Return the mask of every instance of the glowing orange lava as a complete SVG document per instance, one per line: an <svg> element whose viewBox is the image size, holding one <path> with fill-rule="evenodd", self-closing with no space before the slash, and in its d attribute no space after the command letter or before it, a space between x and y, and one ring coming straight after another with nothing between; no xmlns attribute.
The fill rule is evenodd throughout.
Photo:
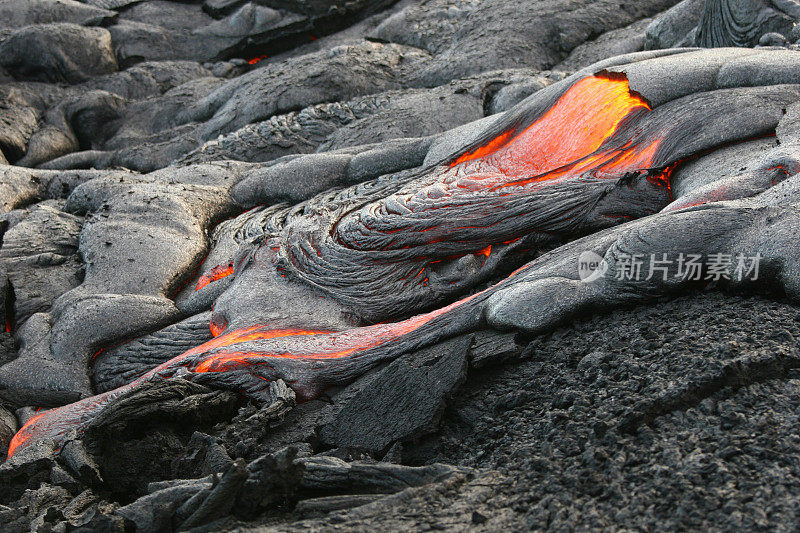
<svg viewBox="0 0 800 533"><path fill-rule="evenodd" d="M23 444L31 438L34 434L32 427L35 421L43 417L46 413L45 411L30 418L18 432L14 436L10 442L7 454L8 458L10 458L19 446Z"/></svg>
<svg viewBox="0 0 800 533"><path fill-rule="evenodd" d="M211 282L219 280L232 274L234 270L233 263L231 263L215 266L200 277L195 287L195 291L200 290Z"/></svg>
<svg viewBox="0 0 800 533"><path fill-rule="evenodd" d="M662 137L637 138L638 132L632 127L652 109L641 95L630 90L628 80L623 74L601 72L577 81L563 93L549 109L524 129L512 128L455 159L412 190L401 190L352 217L346 218L335 227L337 240L351 249L364 250L377 247L381 250L420 248L436 243L459 242L465 249L463 253L490 256L491 249L483 238L469 241L471 230L478 234L490 229L498 237L495 247L511 241L510 231L519 231L516 216L508 208L506 197L510 195L536 194L539 188L557 181L597 179L619 180L629 173L648 172L648 182L669 192L669 177L672 167L654 169ZM465 224L452 225L436 222L445 218L439 212L478 204L482 205L479 217L466 209L452 216ZM363 243L358 240L362 233L356 224L362 224L378 235ZM419 242L410 242L405 236L409 234L420 235ZM404 215L394 215L398 205L403 207ZM451 236L456 232L465 238L458 242ZM419 255L419 260L442 259ZM403 238L393 236L402 232Z"/></svg>
<svg viewBox="0 0 800 533"><path fill-rule="evenodd" d="M330 334L332 332L319 330L283 329L274 330L266 328L262 326L253 326L253 327L235 330L228 334L216 338L186 352L184 355L192 355L196 353L201 353L215 348L259 340L264 340L287 337ZM210 359L203 362L196 367L194 371L201 372L205 372L210 371L214 361Z"/></svg>
<svg viewBox="0 0 800 533"><path fill-rule="evenodd" d="M591 156L615 133L623 120L637 113L650 111L650 105L639 95L630 91L627 79L622 75L598 74L578 81L541 117L523 131L512 137L512 132L507 132L497 137L487 144L463 155L451 163L451 167L477 159L496 172L512 179L524 175L541 175ZM629 151L618 163L627 163L635 159ZM591 158L587 163L595 161L598 158Z"/></svg>
<svg viewBox="0 0 800 533"><path fill-rule="evenodd" d="M248 60L249 65L254 65L256 64L262 60L267 58L269 56L265 55L260 55L262 56L255 57Z"/></svg>
<svg viewBox="0 0 800 533"><path fill-rule="evenodd" d="M250 364L257 364L265 359L276 358L315 360L341 358L395 341L412 332L436 318L468 302L482 293L477 293L440 309L399 322L367 326L338 332L292 329L271 330L265 326L255 326L232 331L190 350L159 368L165 367L178 360L225 346L233 346L259 340L274 340L270 345L260 345L257 351L250 351L244 346L239 350L211 354L190 370L197 372L222 372Z"/></svg>

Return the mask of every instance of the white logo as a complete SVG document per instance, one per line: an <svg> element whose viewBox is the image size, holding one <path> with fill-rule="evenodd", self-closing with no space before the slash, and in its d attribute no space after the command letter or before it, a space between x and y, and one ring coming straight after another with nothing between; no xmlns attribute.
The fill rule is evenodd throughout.
<svg viewBox="0 0 800 533"><path fill-rule="evenodd" d="M592 282L604 276L608 268L608 264L603 258L603 257L592 251L587 250L581 253L578 259L578 274L580 279L584 282Z"/></svg>

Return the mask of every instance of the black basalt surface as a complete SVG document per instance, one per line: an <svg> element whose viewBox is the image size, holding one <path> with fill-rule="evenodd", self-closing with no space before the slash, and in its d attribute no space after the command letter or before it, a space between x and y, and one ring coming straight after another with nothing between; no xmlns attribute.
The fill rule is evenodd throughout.
<svg viewBox="0 0 800 533"><path fill-rule="evenodd" d="M444 414L440 431L402 449L403 460L415 465L441 461L473 467L484 473L479 478L411 492L349 511L284 526L280 530L324 528L332 522L343 528L385 527L414 529L427 527L509 529L600 529L617 525L646 529L780 529L797 521L796 499L800 490L800 463L797 456L797 407L800 400L800 374L798 309L785 303L726 295L698 294L672 301L618 311L606 316L580 320L534 340L526 347L521 360L470 376Z"/></svg>

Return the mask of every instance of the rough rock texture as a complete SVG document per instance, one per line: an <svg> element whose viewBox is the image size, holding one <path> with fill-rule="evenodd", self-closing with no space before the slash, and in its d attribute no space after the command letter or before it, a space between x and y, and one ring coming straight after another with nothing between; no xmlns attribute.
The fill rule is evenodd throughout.
<svg viewBox="0 0 800 533"><path fill-rule="evenodd" d="M607 523L626 523L638 527L743 528L776 526L794 520L798 465L795 459L794 410L797 400L797 309L786 304L724 296L705 295L582 321L537 340L527 348L528 361L471 380L441 434L427 441L428 451L415 459L446 456L468 466L496 468L517 478L498 493L509 495L502 507L514 508L517 518L531 527L600 527ZM640 488L634 493L628 490L632 483Z"/></svg>
<svg viewBox="0 0 800 533"><path fill-rule="evenodd" d="M487 108L494 112L504 111L525 97L559 79L559 75L540 76L536 71L522 70L489 72L481 77L463 79L429 90L409 90L384 92L343 102L319 104L286 114L272 116L269 120L249 125L205 143L198 149L181 158L180 163L185 164L225 159L248 161L269 161L287 155L302 153L322 152L405 137L422 137L439 133L482 117ZM516 100L508 101L512 97L504 95L501 103L499 92L510 87L519 88Z"/></svg>
<svg viewBox="0 0 800 533"><path fill-rule="evenodd" d="M404 460L415 464L443 460L479 469L483 473L471 481L459 477L438 485L414 489L350 510L329 512L326 516L268 528L281 531L324 527L414 529L430 527L459 529L478 527L491 529L602 528L617 524L646 529L780 528L796 519L799 465L796 459L797 351L797 307L763 300L706 294L579 321L537 339L525 351L524 360L472 376L445 415L441 430L418 444L404 447Z"/></svg>
<svg viewBox="0 0 800 533"><path fill-rule="evenodd" d="M393 362L367 382L358 384L354 390L343 393L350 398L336 401L334 419L321 427L319 434L323 442L332 447L349 447L363 449L377 454L387 450L396 441L422 435L438 422L438 418L448 396L465 379L467 352L472 341L471 337L461 337L399 359ZM371 427L376 429L367 433L362 432L363 427Z"/></svg>
<svg viewBox="0 0 800 533"><path fill-rule="evenodd" d="M111 390L136 379L150 369L193 347L212 339L208 326L211 314L206 311L146 336L104 350L95 356L93 362L94 388L99 391Z"/></svg>
<svg viewBox="0 0 800 533"><path fill-rule="evenodd" d="M794 0L684 0L656 18L647 28L646 49L658 49L685 46L717 47L786 46L788 42L797 40L794 28L800 19L800 5Z"/></svg>
<svg viewBox="0 0 800 533"><path fill-rule="evenodd" d="M543 529L785 530L797 524L800 276L796 238L800 217L800 101L799 3L792 0L523 1L519 0L203 0L0 0L0 455L0 531L57 531ZM761 255L758 280L625 278L627 254ZM586 251L602 273L587 281L578 267Z"/></svg>
<svg viewBox="0 0 800 533"><path fill-rule="evenodd" d="M660 49L681 46L687 46L693 44L694 31L703 14L706 0L684 0L655 18L647 27L645 49Z"/></svg>
<svg viewBox="0 0 800 533"><path fill-rule="evenodd" d="M21 212L11 212L6 217L10 221L3 237L3 245L0 249L0 262L4 265L13 294L13 325L20 325L35 313L48 311L56 298L80 284L83 278L83 266L77 254L78 240L82 219L62 211L58 203L53 201L40 203Z"/></svg>
<svg viewBox="0 0 800 533"><path fill-rule="evenodd" d="M712 0L706 2L697 30L695 41L697 45L705 47L734 46L755 46L763 35L773 33L788 35L796 21L800 19L800 5L790 0L767 1L761 0Z"/></svg>
<svg viewBox="0 0 800 533"><path fill-rule="evenodd" d="M426 49L435 55L435 60L423 75L431 81L455 74L461 76L497 68L530 67L544 69L555 65L578 45L602 33L622 27L642 18L655 14L675 3L654 1L633 3L553 1L510 3L501 0L484 2L461 1L454 3L443 0L430 0L422 2L409 2L406 7L386 20L371 35L389 41Z"/></svg>
<svg viewBox="0 0 800 533"><path fill-rule="evenodd" d="M18 28L29 25L53 23L57 22L78 24L85 26L105 26L114 22L117 18L117 13L113 11L102 9L73 0L3 0L0 4L0 25L5 28Z"/></svg>
<svg viewBox="0 0 800 533"><path fill-rule="evenodd" d="M95 79L87 83L127 99L141 99L129 78L140 63L190 59L205 63L216 77L235 77L250 68L243 59L268 57L256 65L254 72L209 95L209 89L184 88L185 98L167 97L180 111L162 109L148 101L108 118L107 134L87 141L73 136L71 114L59 119L49 116L39 127L13 128L23 134L4 156L13 162L34 148L35 154L19 162L24 166L46 165L50 168L99 168L122 166L148 172L163 167L215 137L270 118L270 125L251 133L249 129L231 143L237 150L247 150L253 138L284 147L283 153L231 154L253 161L313 150L328 134L353 120L379 111L384 127L377 123L359 134L342 130L337 145L362 143L372 132L386 130L380 138L433 134L475 118L466 105L440 115L449 117L447 123L431 123L431 113L421 116L426 103L408 100L414 93L348 101L354 97L413 86L440 86L454 79L498 68L546 68L555 65L582 42L668 7L669 2L651 1L642 6L621 8L616 4L561 6L544 2L530 7L530 13L520 13L502 3L449 6L435 2L401 3L382 13L392 2L368 1L331 4L230 2L219 6L157 0L90 5L42 0L19 11L11 0L6 7L25 28L10 23L2 63L9 73L18 78L77 83L118 68L133 67L109 79L113 86ZM600 40L595 52L577 51L583 59L569 61L564 68L588 64L595 59L642 48L639 33L624 42L613 32ZM287 150L286 130L297 132L299 124L305 131L297 148ZM279 116L321 102L331 107L305 110L312 116ZM362 41L366 37L415 47L400 48ZM352 24L344 38L327 37L308 42ZM33 122L47 113L49 103L34 106ZM273 55L296 46L311 52ZM301 88L307 83L314 87L281 95L288 87ZM316 125L321 118L328 123L321 132ZM78 28L72 23L106 28ZM423 41L407 39L416 32ZM473 81L460 87L479 88ZM96 102L88 113L98 113ZM156 111L157 121L146 116ZM559 29L558 37L546 37Z"/></svg>
<svg viewBox="0 0 800 533"><path fill-rule="evenodd" d="M4 408L0 408L0 450L3 450L7 451L9 444L13 436L19 428L18 427L18 423L16 417L10 412Z"/></svg>
<svg viewBox="0 0 800 533"><path fill-rule="evenodd" d="M553 68L557 70L572 71L580 69L608 57L641 51L646 47L646 37L645 30L650 28L650 19L643 19L626 27L604 33L596 39L578 46L571 52L567 58Z"/></svg>
<svg viewBox="0 0 800 533"><path fill-rule="evenodd" d="M107 30L100 28L88 28L69 23L56 23L23 27L11 34L0 45L0 65L17 78L41 81L75 83L85 81L90 77L110 73L117 70L117 64L112 49L111 36Z"/></svg>

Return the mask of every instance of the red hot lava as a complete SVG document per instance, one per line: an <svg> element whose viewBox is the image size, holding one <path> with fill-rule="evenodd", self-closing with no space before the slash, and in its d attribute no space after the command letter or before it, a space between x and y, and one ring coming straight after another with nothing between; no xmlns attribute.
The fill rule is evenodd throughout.
<svg viewBox="0 0 800 533"><path fill-rule="evenodd" d="M231 262L223 265L218 265L201 275L196 284L195 291L199 290L206 286L210 283L231 275L234 270L233 263Z"/></svg>

